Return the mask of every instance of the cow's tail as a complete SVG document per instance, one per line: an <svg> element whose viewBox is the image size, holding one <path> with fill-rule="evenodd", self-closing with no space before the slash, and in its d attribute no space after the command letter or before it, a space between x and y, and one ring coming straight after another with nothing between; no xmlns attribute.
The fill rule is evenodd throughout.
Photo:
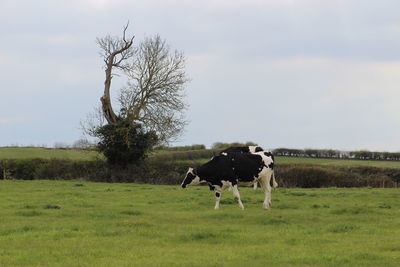
<svg viewBox="0 0 400 267"><path fill-rule="evenodd" d="M272 177L271 182L272 180L272 185L270 185L274 188L277 188L278 186L278 184L275 179L274 169L272 172L271 179Z"/></svg>

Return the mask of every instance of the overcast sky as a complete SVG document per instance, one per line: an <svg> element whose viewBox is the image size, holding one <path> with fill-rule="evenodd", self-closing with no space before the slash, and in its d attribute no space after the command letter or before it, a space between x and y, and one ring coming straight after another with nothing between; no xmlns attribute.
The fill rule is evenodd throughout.
<svg viewBox="0 0 400 267"><path fill-rule="evenodd" d="M182 51L187 57L187 72L191 79L186 89L189 108L186 115L190 123L176 145L204 144L208 146L215 142L253 141L266 148L288 147L293 148L329 148L347 150L363 149L400 152L400 1L374 0L197 0L0 0L0 145L43 145L52 146L57 142L71 143L83 137L78 125L98 104L103 88L104 74L95 39L109 34L119 35L125 22L130 21L129 33L136 36L136 41L155 34L160 34L172 48ZM116 80L112 87L112 96L116 96L123 82Z"/></svg>

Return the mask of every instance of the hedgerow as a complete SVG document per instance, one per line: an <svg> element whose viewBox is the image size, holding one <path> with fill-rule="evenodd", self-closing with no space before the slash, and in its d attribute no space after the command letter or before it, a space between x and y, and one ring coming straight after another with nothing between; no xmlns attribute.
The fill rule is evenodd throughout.
<svg viewBox="0 0 400 267"><path fill-rule="evenodd" d="M39 179L60 180L77 179L102 182L132 182L156 184L179 184L182 180L188 167L193 167L199 165L204 162L204 159L190 160L161 160L156 157L145 159L139 164L122 167L109 165L103 160L81 161L53 159L26 159L0 160L0 179L15 179L34 180ZM305 164L277 164L275 168L278 184L282 187L300 187L304 188L333 187L396 187L400 181L400 169L356 166L352 167L328 166Z"/></svg>

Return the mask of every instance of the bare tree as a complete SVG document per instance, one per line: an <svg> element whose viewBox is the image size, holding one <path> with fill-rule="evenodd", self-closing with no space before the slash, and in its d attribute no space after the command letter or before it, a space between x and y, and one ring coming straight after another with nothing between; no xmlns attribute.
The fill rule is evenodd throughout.
<svg viewBox="0 0 400 267"><path fill-rule="evenodd" d="M80 123L84 133L96 138L98 130L106 126L105 121L109 125L117 125L118 120L126 120L130 125L137 124L147 133L155 133L159 144L167 143L180 135L187 123L184 118L184 112L187 106L184 100L185 95L184 91L185 85L188 81L185 71L185 58L183 53L170 49L166 42L157 35L147 38L136 46L133 45L134 36L130 37L126 35L128 24L123 28L123 37L113 37L109 35L102 38L96 38L101 50L100 54L103 59L106 77L104 84L104 90L101 100L101 108L88 115L85 121ZM117 75L125 75L128 81L117 97L121 110L115 114L112 106L110 92L112 78Z"/></svg>
<svg viewBox="0 0 400 267"><path fill-rule="evenodd" d="M103 110L102 105L98 105L100 106L95 107L92 112L88 113L85 119L80 121L80 128L84 135L86 139L87 137L88 136L93 137L97 134L95 134L97 128L104 126L106 124L105 117Z"/></svg>
<svg viewBox="0 0 400 267"><path fill-rule="evenodd" d="M185 73L185 59L183 53L176 51L171 51L162 38L157 35L146 39L134 50L133 60L130 62L130 66L124 70L128 77L128 83L126 87L121 90L119 100L123 114L131 121L141 123L147 130L151 130L156 132L161 143L172 140L180 134L186 124L183 113L187 106L184 100L184 86L188 80Z"/></svg>
<svg viewBox="0 0 400 267"><path fill-rule="evenodd" d="M112 37L108 35L102 38L97 38L97 42L101 49L100 55L102 56L105 64L105 72L106 78L104 84L104 94L100 99L102 104L102 108L104 116L109 124L113 124L117 121L117 117L113 110L111 102L110 93L111 81L115 73L113 73L113 69L121 70L125 71L129 69L129 65L126 61L133 56L133 52L134 52L132 47L134 36L130 37L126 37L126 31L129 25L129 22L124 26L122 38L116 37Z"/></svg>

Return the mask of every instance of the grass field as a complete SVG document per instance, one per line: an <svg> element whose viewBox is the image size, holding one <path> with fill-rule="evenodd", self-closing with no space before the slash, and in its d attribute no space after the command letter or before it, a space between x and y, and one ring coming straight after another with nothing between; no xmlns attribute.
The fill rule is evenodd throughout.
<svg viewBox="0 0 400 267"><path fill-rule="evenodd" d="M313 158L291 157L280 157L276 156L276 164L282 163L293 164L314 164L330 166L368 166L372 167L393 168L400 168L400 161L389 161L367 160L343 159L331 159Z"/></svg>
<svg viewBox="0 0 400 267"><path fill-rule="evenodd" d="M100 154L94 151L83 150L73 149L55 149L51 148L29 147L0 147L0 159L18 159L41 158L48 159L55 158L59 159L82 160L89 160L94 159L101 156Z"/></svg>
<svg viewBox="0 0 400 267"><path fill-rule="evenodd" d="M0 181L0 266L289 266L294 265L313 266L398 266L400 259L400 226L399 191L395 189L278 189L272 193L273 211L262 211L263 194L260 189L255 192L249 188L240 188L246 210L239 209L230 192L222 194L221 210L213 211L214 199L207 187L192 187L184 190L176 186L161 186L134 184L111 184L74 181Z"/></svg>
<svg viewBox="0 0 400 267"><path fill-rule="evenodd" d="M89 160L103 157L100 154L94 151L81 150L75 149L56 149L32 147L0 147L0 159L12 159L43 158L48 159L55 158L60 159L83 160ZM276 156L276 163L299 164L313 164L335 166L370 166L388 168L400 168L400 161L383 161L361 160L339 159L322 159L308 158L286 157L282 157ZM174 152L156 151L150 157L156 156L159 154L173 153ZM203 160L197 160L197 162L207 162L208 158ZM190 160L184 160L188 162L188 166L192 164Z"/></svg>

